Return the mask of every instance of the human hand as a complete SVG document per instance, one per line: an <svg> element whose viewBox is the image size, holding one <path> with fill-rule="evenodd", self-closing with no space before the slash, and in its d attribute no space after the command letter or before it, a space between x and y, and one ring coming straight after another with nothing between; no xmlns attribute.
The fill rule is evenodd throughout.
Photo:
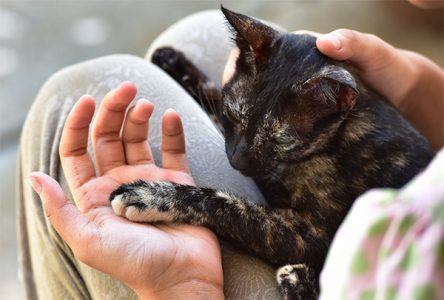
<svg viewBox="0 0 444 300"><path fill-rule="evenodd" d="M376 36L346 29L340 29L325 35L316 32L301 30L292 32L296 34L309 34L317 37L317 47L323 54L337 60L347 60L356 66L359 70L361 77L377 91L393 102L396 106L400 106L402 101L406 96L418 79L418 70L412 60L419 60L419 55L408 51L397 49ZM232 76L235 70L235 62L239 54L239 48L234 48L230 54L223 75L222 84L225 84Z"/></svg>
<svg viewBox="0 0 444 300"><path fill-rule="evenodd" d="M408 51L396 48L374 35L347 29L340 29L324 35L319 34L316 43L319 50L325 55L337 60L347 60L358 68L359 73L363 80L367 82L370 86L388 99L397 107L401 106L403 101L418 81L419 71L416 63L420 57L418 54Z"/></svg>
<svg viewBox="0 0 444 300"><path fill-rule="evenodd" d="M223 279L220 250L217 238L208 229L188 225L156 224L151 225L134 223L114 214L108 199L111 192L122 184L137 180L168 180L189 185L193 184L185 156L184 135L179 115L171 109L164 114L162 122L162 143L161 148L163 168L157 167L154 163L148 143L148 122L154 106L146 100L141 100L125 114L126 109L136 94L136 86L127 82L105 96L92 128L92 140L96 161L97 171L87 151L89 128L95 109L94 99L90 96L83 96L76 104L67 118L60 143L59 151L63 169L76 205L70 202L57 182L43 173L33 173L30 177L31 183L42 199L44 210L51 223L79 260L125 283L143 299L176 299L223 298Z"/></svg>
<svg viewBox="0 0 444 300"><path fill-rule="evenodd" d="M390 101L424 134L434 148L438 149L444 145L444 101L443 97L444 85L444 71L434 63L425 57L417 53L396 48L376 36L346 29L340 29L325 35L317 35L317 47L323 54L337 60L347 60L356 66L362 79L368 83L373 89L383 95Z"/></svg>

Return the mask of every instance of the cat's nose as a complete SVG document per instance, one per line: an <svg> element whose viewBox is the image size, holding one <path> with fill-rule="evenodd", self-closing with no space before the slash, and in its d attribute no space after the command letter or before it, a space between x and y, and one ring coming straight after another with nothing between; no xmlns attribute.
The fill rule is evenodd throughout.
<svg viewBox="0 0 444 300"><path fill-rule="evenodd" d="M248 150L247 144L244 138L241 138L233 149L234 150L230 153L229 158L231 165L236 169L240 171L245 170L249 167L249 162L247 154L247 150Z"/></svg>
<svg viewBox="0 0 444 300"><path fill-rule="evenodd" d="M248 168L248 162L243 155L234 154L231 159L231 165L236 169L240 171L242 171Z"/></svg>

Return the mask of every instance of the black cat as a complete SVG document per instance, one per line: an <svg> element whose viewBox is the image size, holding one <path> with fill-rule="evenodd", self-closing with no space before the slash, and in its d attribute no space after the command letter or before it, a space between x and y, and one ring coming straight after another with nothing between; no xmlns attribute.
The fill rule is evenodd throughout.
<svg viewBox="0 0 444 300"><path fill-rule="evenodd" d="M223 128L226 142L226 151L231 165L242 173L255 179L269 203L268 207L258 205L225 191L208 188L180 185L168 182L137 182L120 187L109 196L116 213L134 221L145 222L177 222L207 226L220 236L229 240L235 245L277 266L287 265L278 270L277 279L285 299L316 299L319 290L318 277L334 234L355 199L367 190L377 187L400 188L429 163L434 154L427 142L401 115L389 102L364 85L346 62L333 61L320 53L315 46L316 38L310 35L278 32L255 19L221 8L233 31L234 39L240 51L234 75L221 91L216 90L209 80L180 53L170 48L157 49L152 60L168 72L195 97L203 96L215 101L203 107L214 113Z"/></svg>

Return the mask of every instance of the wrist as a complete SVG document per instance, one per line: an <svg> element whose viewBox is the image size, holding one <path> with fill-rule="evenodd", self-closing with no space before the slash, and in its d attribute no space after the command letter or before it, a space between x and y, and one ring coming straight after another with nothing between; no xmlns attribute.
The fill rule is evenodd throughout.
<svg viewBox="0 0 444 300"><path fill-rule="evenodd" d="M216 284L199 280L191 280L185 282L179 283L171 287L165 288L153 289L149 290L145 289L134 290L138 296L142 300L153 300L172 299L170 300L179 299L188 299L192 300L207 299L224 299L223 285Z"/></svg>

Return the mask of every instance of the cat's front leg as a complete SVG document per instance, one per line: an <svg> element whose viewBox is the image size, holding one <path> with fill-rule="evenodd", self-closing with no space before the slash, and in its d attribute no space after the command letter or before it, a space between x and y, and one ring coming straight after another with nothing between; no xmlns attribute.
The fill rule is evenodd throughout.
<svg viewBox="0 0 444 300"><path fill-rule="evenodd" d="M161 181L146 182L141 180L133 183L122 185L110 195L110 201L116 214L138 222L167 222L184 223L207 226L220 236L231 240L235 245L258 255L273 264L278 265L290 262L304 262L303 264L289 265L280 269L277 275L277 281L282 292L286 299L301 299L308 300L315 299L317 294L317 272L308 266L319 265L323 260L323 255L319 251L319 247L322 243L316 239L303 217L292 210L270 209L242 199L231 194L213 189L184 185Z"/></svg>
<svg viewBox="0 0 444 300"><path fill-rule="evenodd" d="M329 240L324 231L318 230L318 226L313 224L313 217L310 212L301 212L291 209L274 209L262 206L232 194L210 188L205 188L160 181L149 182L139 181L134 183L122 185L110 195L110 200L115 213L131 220L141 222L172 222L206 226L213 230L218 235L231 241L237 246L256 254L274 265L284 265L290 262L305 262L309 265L320 269L327 250Z"/></svg>

